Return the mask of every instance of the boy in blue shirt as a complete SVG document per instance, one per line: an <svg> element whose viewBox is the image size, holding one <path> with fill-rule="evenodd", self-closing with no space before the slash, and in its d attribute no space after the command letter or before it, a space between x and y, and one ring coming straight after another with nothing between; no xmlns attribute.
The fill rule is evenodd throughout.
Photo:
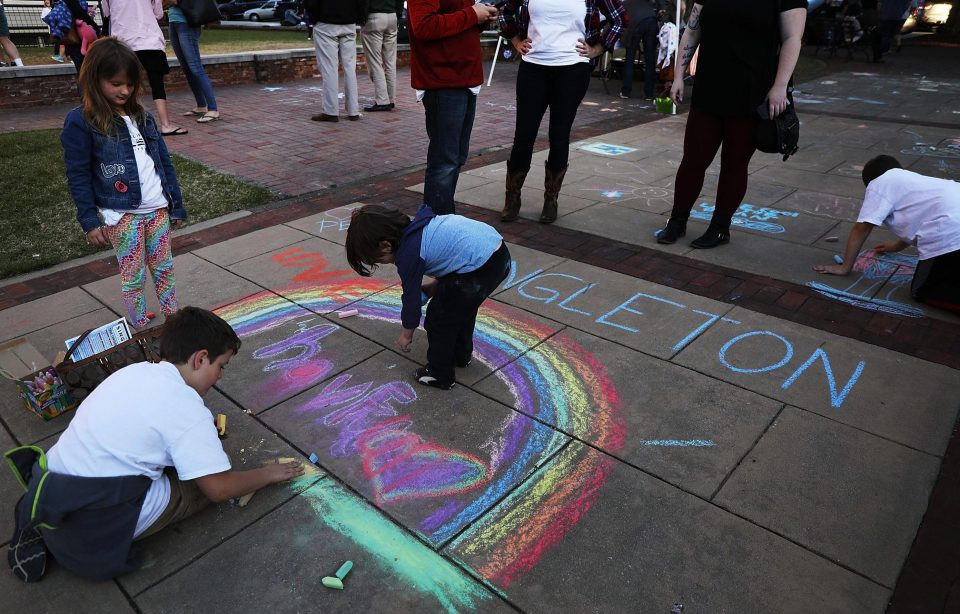
<svg viewBox="0 0 960 614"><path fill-rule="evenodd" d="M473 334L477 313L481 304L508 275L512 259L502 237L489 225L457 215L438 216L426 205L422 205L413 220L396 209L375 205L366 205L353 212L345 243L348 264L361 276L369 276L380 264L395 264L401 278L402 290L401 322L404 329L396 343L402 351L408 352L421 317L422 293L430 297L424 325L428 337L427 366L416 370L415 377L419 383L446 390L454 386L454 368L470 365L473 348ZM423 284L423 275L434 277L434 281Z"/></svg>

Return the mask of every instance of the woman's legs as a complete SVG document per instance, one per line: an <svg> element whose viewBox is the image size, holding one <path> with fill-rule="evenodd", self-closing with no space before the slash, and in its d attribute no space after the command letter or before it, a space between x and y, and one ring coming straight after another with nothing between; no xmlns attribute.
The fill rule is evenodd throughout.
<svg viewBox="0 0 960 614"><path fill-rule="evenodd" d="M702 189L706 170L714 159L723 139L723 128L722 119L697 110L693 109L689 112L684 135L683 156L674 183L674 203L670 219L672 223L685 225L691 210Z"/></svg>
<svg viewBox="0 0 960 614"><path fill-rule="evenodd" d="M187 41L183 35L183 27L188 25L175 22L169 23L169 33L171 45L190 88L195 98L196 105L194 110L207 112L208 108L196 77L187 59L186 53L183 48Z"/></svg>
<svg viewBox="0 0 960 614"><path fill-rule="evenodd" d="M546 80L548 105L551 113L549 123L549 139L550 147L548 161L550 169L558 172L568 165L570 133L579 107L589 86L592 68L589 63L578 63L570 66L554 67L548 71Z"/></svg>
<svg viewBox="0 0 960 614"><path fill-rule="evenodd" d="M716 203L711 225L721 230L728 230L732 217L740 205L747 190L748 178L748 165L756 148L754 137L756 122L753 118L726 118L722 120L723 128L721 159L721 166L718 183Z"/></svg>
<svg viewBox="0 0 960 614"><path fill-rule="evenodd" d="M516 120L514 140L507 167L521 171L530 167L534 145L541 121L548 105L548 85L545 67L535 65L522 61L518 71L516 90Z"/></svg>
<svg viewBox="0 0 960 614"><path fill-rule="evenodd" d="M169 217L166 209L158 209L151 213L144 215L144 240L146 256L146 265L149 267L156 292L163 313L169 316L176 312L179 307L175 289L175 280L173 272L173 260L172 256Z"/></svg>
<svg viewBox="0 0 960 614"><path fill-rule="evenodd" d="M167 105L163 73L147 70L147 76L151 89L151 93L156 109L156 118L160 127L161 133L167 135L180 129L170 122L167 110Z"/></svg>

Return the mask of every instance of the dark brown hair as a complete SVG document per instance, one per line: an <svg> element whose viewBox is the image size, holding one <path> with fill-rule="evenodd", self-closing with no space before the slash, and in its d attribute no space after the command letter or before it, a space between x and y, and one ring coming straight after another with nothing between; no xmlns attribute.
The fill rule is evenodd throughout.
<svg viewBox="0 0 960 614"><path fill-rule="evenodd" d="M212 312L200 308L187 306L167 318L161 331L159 351L162 359L175 364L185 364L195 352L206 349L212 361L229 351L237 353L241 345L239 337L227 322Z"/></svg>
<svg viewBox="0 0 960 614"><path fill-rule="evenodd" d="M866 163L862 171L862 179L865 186L869 185L870 182L879 177L889 170L902 167L899 161L894 157L887 155L880 155L873 158Z"/></svg>
<svg viewBox="0 0 960 614"><path fill-rule="evenodd" d="M79 73L78 84L82 94L83 113L87 122L97 130L105 134L112 135L116 134L114 119L117 110L104 96L101 89L101 80L110 80L122 72L133 85L130 95L124 105L124 112L135 121L139 123L145 120L146 112L138 100L142 87L141 65L135 53L124 43L114 37L100 38L90 45Z"/></svg>
<svg viewBox="0 0 960 614"><path fill-rule="evenodd" d="M345 242L347 260L351 267L360 275L365 277L370 276L377 267L377 260L380 255L380 241L388 241L395 253L398 248L402 230L411 222L407 215L394 208L371 204L359 208L353 211Z"/></svg>

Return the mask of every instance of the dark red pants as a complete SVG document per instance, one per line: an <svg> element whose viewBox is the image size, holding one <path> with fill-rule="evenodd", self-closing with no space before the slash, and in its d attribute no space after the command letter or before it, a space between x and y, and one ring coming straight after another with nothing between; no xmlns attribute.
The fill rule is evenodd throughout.
<svg viewBox="0 0 960 614"><path fill-rule="evenodd" d="M683 156L676 176L674 202L671 218L685 222L702 190L705 173L722 145L721 164L715 209L710 226L728 230L733 214L741 203L747 189L748 165L755 150L754 131L758 118L720 117L693 109L689 112L685 130Z"/></svg>

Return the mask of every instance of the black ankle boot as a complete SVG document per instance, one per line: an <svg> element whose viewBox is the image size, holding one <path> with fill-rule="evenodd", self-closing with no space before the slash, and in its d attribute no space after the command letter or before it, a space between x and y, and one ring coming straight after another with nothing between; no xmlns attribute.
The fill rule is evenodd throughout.
<svg viewBox="0 0 960 614"><path fill-rule="evenodd" d="M729 229L723 229L710 226L703 235L691 242L692 247L700 249L710 249L728 243L730 238Z"/></svg>
<svg viewBox="0 0 960 614"><path fill-rule="evenodd" d="M658 244L673 244L680 238L685 236L686 232L686 220L681 221L671 218L663 229L658 232L656 236Z"/></svg>

